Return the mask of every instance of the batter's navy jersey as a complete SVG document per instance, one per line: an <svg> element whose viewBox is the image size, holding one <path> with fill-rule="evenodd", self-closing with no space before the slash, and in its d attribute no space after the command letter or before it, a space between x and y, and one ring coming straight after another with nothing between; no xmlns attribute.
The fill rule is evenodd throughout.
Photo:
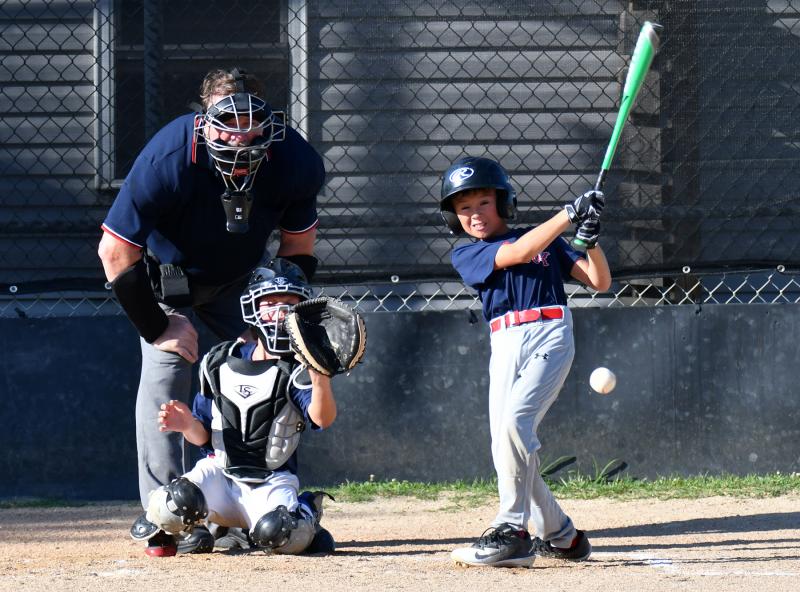
<svg viewBox="0 0 800 592"><path fill-rule="evenodd" d="M219 285L246 275L262 260L269 235L277 226L286 232L302 233L317 225L316 196L324 182L325 172L321 157L295 130L287 127L284 140L272 143L268 153L269 160L262 163L255 177L248 232L239 234L226 231L226 218L220 197L226 188L201 140L198 144L194 129L198 114L188 114L174 120L154 135L137 158L103 224L103 229L137 247L147 246L160 262L179 265L200 283Z"/></svg>
<svg viewBox="0 0 800 592"><path fill-rule="evenodd" d="M306 425L316 432L322 430L308 417L308 407L311 401L311 388L303 389L298 389L289 382L289 397L303 415ZM198 393L195 397L192 409L193 416L200 421L208 432L212 433L212 410L213 400ZM234 348L231 355L237 356L250 361L257 344L249 342L243 344L239 347ZM297 452L295 451L283 466L279 467L276 471L288 471L297 474ZM208 443L201 448L201 453L205 456L213 455L215 450Z"/></svg>
<svg viewBox="0 0 800 592"><path fill-rule="evenodd" d="M563 283L569 279L572 268L577 260L585 256L570 247L566 240L559 237L529 262L498 270L494 269L496 254L501 245L514 242L532 228L510 230L504 234L456 247L451 254L452 263L467 285L477 290L482 303L484 316L487 321L513 310L519 311L546 306L568 305Z"/></svg>

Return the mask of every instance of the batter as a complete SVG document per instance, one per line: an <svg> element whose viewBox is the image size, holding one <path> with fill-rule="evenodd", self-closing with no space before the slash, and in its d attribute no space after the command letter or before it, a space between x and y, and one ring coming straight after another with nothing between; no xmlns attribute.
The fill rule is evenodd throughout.
<svg viewBox="0 0 800 592"><path fill-rule="evenodd" d="M598 245L600 213L605 200L599 191L587 191L547 221L534 228L510 229L506 221L515 215L516 197L507 174L500 164L487 158L468 157L455 162L443 175L440 209L444 221L454 234L466 234L476 240L453 249L452 263L467 285L477 290L491 333L489 408L492 458L497 475L500 506L495 519L475 544L452 551L453 560L464 565L530 567L536 554L575 561L587 559L592 550L588 539L562 510L539 473L537 428L556 398L568 374L575 352L571 318L563 283L571 277L600 292L609 289L612 278L603 251ZM577 235L587 246L587 255L577 252L560 236L572 224L577 225ZM532 540L527 527L530 521L538 537Z"/></svg>

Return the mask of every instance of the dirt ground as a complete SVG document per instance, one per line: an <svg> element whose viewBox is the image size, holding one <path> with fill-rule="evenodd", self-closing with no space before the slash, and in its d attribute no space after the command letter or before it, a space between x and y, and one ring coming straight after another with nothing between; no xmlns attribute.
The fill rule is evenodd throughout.
<svg viewBox="0 0 800 592"><path fill-rule="evenodd" d="M455 500L423 501L405 498L359 503L327 503L323 523L337 539L338 551L332 556L269 556L257 551L247 552L216 551L212 554L152 559L143 554L143 545L128 538L127 531L139 508L132 504L101 504L74 508L0 509L0 590L35 592L143 591L147 592L214 589L227 591L372 590L420 590L427 591L538 589L548 592L586 590L797 591L800 587L800 495L767 499L708 498L697 500L644 501L566 500L562 504L578 526L588 532L595 551L587 562L575 565L537 557L532 569L468 568L453 565L448 555L454 547L472 543L493 517L494 506L460 507Z"/></svg>

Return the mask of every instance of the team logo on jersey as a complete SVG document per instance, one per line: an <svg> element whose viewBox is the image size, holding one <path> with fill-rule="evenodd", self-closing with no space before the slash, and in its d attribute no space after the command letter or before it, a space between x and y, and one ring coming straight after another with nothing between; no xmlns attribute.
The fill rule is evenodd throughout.
<svg viewBox="0 0 800 592"><path fill-rule="evenodd" d="M474 169L467 167L460 167L451 173L449 177L449 181L454 184L457 185L463 182L474 174Z"/></svg>
<svg viewBox="0 0 800 592"><path fill-rule="evenodd" d="M545 267L549 266L548 260L550 253L547 251L543 251L531 259L531 263L537 264L541 264Z"/></svg>
<svg viewBox="0 0 800 592"><path fill-rule="evenodd" d="M247 398L252 395L257 393L258 389L256 387L249 385L237 385L234 389L237 394L242 398Z"/></svg>

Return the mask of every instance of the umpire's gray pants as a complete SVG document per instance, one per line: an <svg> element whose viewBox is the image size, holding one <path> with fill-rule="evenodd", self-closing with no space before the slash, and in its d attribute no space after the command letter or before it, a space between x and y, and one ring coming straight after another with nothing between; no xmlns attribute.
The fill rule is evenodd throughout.
<svg viewBox="0 0 800 592"><path fill-rule="evenodd" d="M562 510L540 475L538 451L541 445L537 435L537 429L545 414L555 400L568 374L575 353L570 310L564 307L564 319L538 321L496 331L491 336L490 383L490 426L493 462L497 473L500 508L492 526L507 523L527 530L529 519L533 524L533 532L541 538L558 546L568 546L576 534L572 521Z"/></svg>
<svg viewBox="0 0 800 592"><path fill-rule="evenodd" d="M184 474L189 468L189 451L180 432L160 432L158 426L158 414L161 404L173 399L184 402L191 407L193 398L192 385L193 365L177 354L160 350L141 339L142 367L136 403L136 429L138 461L139 488L142 505L146 508L150 492ZM176 311L187 316L196 328L199 319L221 340L234 339L243 333L246 326L243 322L239 299L248 279L244 278L229 285L216 289L208 289L199 294L193 292L194 306ZM171 307L161 305L166 312L176 312Z"/></svg>

